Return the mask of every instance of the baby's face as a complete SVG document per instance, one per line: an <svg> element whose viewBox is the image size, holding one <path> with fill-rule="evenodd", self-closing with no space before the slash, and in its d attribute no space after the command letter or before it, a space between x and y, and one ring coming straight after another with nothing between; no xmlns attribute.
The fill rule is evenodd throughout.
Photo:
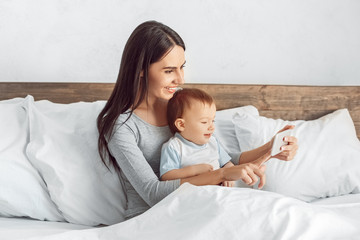
<svg viewBox="0 0 360 240"><path fill-rule="evenodd" d="M214 122L216 112L216 108L215 104L204 104L198 101L194 102L190 108L186 108L183 115L184 125L184 130L180 134L186 139L198 145L202 145L208 142L213 133L215 129Z"/></svg>

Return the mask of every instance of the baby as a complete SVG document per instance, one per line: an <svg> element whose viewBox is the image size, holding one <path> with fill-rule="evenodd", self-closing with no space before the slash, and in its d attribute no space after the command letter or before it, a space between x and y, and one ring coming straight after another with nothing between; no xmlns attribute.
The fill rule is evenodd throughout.
<svg viewBox="0 0 360 240"><path fill-rule="evenodd" d="M213 98L208 94L200 89L190 88L186 88L176 92L169 101L167 109L167 117L170 129L174 135L170 140L163 145L161 154L160 169L161 180L170 180L187 178L224 167L229 167L234 166L229 155L227 154L213 135L215 128L214 122L216 111L216 107ZM227 181L222 183L223 186L234 186L234 181Z"/></svg>

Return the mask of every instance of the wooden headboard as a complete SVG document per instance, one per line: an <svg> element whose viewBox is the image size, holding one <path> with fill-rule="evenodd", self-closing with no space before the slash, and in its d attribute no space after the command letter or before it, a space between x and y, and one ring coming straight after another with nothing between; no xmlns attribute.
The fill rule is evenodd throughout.
<svg viewBox="0 0 360 240"><path fill-rule="evenodd" d="M287 120L295 120L299 119L310 120L315 119L340 108L348 108L354 121L358 137L360 137L360 86L302 86L268 85L251 85L229 84L186 84L185 87L195 87L203 89L212 95L215 99L218 110L247 105L253 105L258 108L261 115L273 118L281 118ZM82 101L86 101L107 100L114 86L114 83L38 83L30 82L24 83L12 82L12 83L0 82L0 100L8 99L16 97L24 97L28 95L34 96L35 100L41 100L45 99L59 103L68 103Z"/></svg>

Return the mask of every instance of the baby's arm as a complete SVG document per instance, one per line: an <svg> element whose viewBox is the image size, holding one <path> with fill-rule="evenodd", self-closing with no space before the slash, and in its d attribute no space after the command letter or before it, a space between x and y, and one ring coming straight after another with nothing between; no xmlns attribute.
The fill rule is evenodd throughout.
<svg viewBox="0 0 360 240"><path fill-rule="evenodd" d="M195 176L203 173L212 171L213 169L212 165L206 164L198 164L189 166L179 169L174 169L167 172L162 175L161 178L162 181L178 179L181 179Z"/></svg>
<svg viewBox="0 0 360 240"><path fill-rule="evenodd" d="M235 181L224 181L222 184L222 186L229 187L233 187L235 185ZM228 168L234 166L234 164L230 161L224 165L223 168Z"/></svg>

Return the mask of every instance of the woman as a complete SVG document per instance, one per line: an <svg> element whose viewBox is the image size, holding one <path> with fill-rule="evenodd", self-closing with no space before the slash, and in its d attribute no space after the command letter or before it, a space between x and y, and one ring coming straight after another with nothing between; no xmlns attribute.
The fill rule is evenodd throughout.
<svg viewBox="0 0 360 240"><path fill-rule="evenodd" d="M187 182L197 185L219 184L225 181L231 181L241 179L249 185L254 185L260 177L259 188L265 184L264 166L261 164L270 158L271 141L258 149L242 153L238 161L239 165L229 168L224 168L188 178L166 181L159 181L159 170L161 146L172 136L166 120L166 110L168 101L173 95L177 88L184 83L185 45L180 36L170 28L158 22L148 21L138 26L128 40L124 49L117 81L113 91L106 105L98 117L99 143L99 152L104 163L113 165L118 171L125 188L127 199L127 208L125 214L127 219L141 214L176 189L183 183ZM296 139L292 136L283 153L276 156L280 159L287 160L292 159L297 149Z"/></svg>

